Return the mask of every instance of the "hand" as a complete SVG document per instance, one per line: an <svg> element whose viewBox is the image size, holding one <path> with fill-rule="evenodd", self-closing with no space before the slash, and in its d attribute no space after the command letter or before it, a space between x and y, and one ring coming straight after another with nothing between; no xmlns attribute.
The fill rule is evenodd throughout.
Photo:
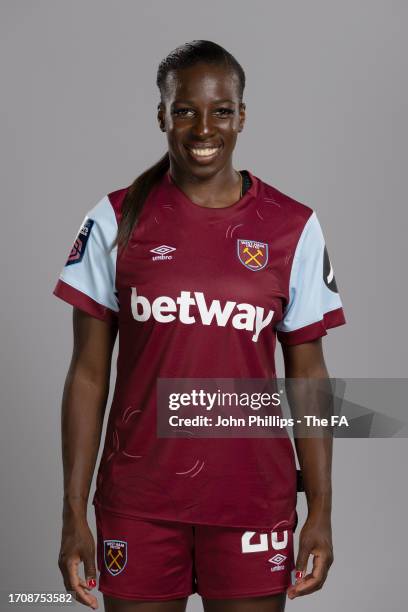
<svg viewBox="0 0 408 612"><path fill-rule="evenodd" d="M296 571L303 571L303 578L297 579L296 584L289 587L287 593L289 599L309 594L321 589L327 577L329 569L333 562L333 553L331 527L330 520L326 519L309 517L306 521L300 533L299 544L299 549L296 564ZM306 575L308 558L311 553L313 556L313 568L311 573Z"/></svg>
<svg viewBox="0 0 408 612"><path fill-rule="evenodd" d="M78 602L98 610L98 602L95 596L88 593L93 587L88 586L87 581L91 579L96 580L95 555L95 545L93 536L85 518L71 518L64 521L62 533L61 547L59 555L58 564L63 577L66 590L75 591ZM82 560L84 567L86 581L79 574L78 567Z"/></svg>

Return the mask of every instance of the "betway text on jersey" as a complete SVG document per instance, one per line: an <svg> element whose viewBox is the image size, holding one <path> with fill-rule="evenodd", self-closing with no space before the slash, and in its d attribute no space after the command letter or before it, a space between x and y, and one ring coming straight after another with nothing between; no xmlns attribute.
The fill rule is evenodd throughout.
<svg viewBox="0 0 408 612"><path fill-rule="evenodd" d="M260 332L272 322L274 311L270 310L265 313L265 308L246 303L237 303L233 301L226 301L222 308L220 300L215 299L207 304L204 294L200 292L181 291L176 300L168 296L160 296L154 299L152 303L144 296L138 295L136 287L131 287L131 309L133 318L140 322L145 322L152 316L157 322L170 323L177 318L184 324L193 324L199 322L204 325L216 325L225 327L230 320L232 325L235 329L253 331L252 341L257 342ZM200 320L190 314L190 306L197 306Z"/></svg>

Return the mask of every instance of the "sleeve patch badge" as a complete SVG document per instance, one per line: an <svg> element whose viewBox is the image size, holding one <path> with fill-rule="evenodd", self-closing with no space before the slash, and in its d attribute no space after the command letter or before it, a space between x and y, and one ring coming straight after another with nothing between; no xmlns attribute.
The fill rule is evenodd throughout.
<svg viewBox="0 0 408 612"><path fill-rule="evenodd" d="M115 576L123 571L127 563L127 542L119 540L104 540L104 560L105 566L111 575Z"/></svg>
<svg viewBox="0 0 408 612"><path fill-rule="evenodd" d="M329 290L335 293L338 293L338 291L333 269L330 260L326 246L325 246L324 250L323 267L323 279L325 284Z"/></svg>
<svg viewBox="0 0 408 612"><path fill-rule="evenodd" d="M77 237L73 245L67 261L66 266L75 264L81 262L85 252L88 239L92 229L94 222L95 221L89 218L84 221L84 222L78 233Z"/></svg>

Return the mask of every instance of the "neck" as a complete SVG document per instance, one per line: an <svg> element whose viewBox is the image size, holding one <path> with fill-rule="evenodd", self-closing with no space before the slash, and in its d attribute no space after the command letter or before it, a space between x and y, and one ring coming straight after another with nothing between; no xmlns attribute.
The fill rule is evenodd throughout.
<svg viewBox="0 0 408 612"><path fill-rule="evenodd" d="M242 178L239 172L232 167L232 165L222 168L219 172L206 176L204 172L196 175L186 173L184 169L180 168L170 160L170 165L169 172L173 180L180 189L195 203L204 206L216 208L228 206L241 199Z"/></svg>

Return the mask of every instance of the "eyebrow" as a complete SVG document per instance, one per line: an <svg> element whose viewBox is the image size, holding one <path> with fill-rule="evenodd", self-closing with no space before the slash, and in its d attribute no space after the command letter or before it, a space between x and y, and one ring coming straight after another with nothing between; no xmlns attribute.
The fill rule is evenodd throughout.
<svg viewBox="0 0 408 612"><path fill-rule="evenodd" d="M223 99L221 100L217 100L213 101L214 104L229 103L233 104L236 103L232 100L228 99ZM174 104L180 103L194 105L194 102L190 100L180 100L176 99L174 102Z"/></svg>

